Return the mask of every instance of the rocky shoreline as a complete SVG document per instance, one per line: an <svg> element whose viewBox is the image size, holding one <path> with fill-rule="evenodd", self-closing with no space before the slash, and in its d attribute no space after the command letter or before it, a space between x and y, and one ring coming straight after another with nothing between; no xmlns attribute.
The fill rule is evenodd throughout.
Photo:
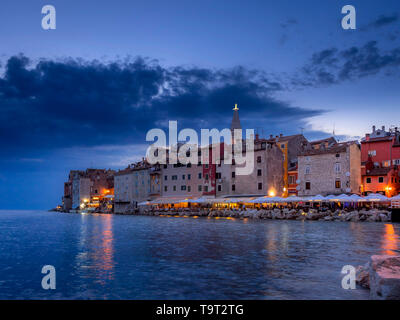
<svg viewBox="0 0 400 320"><path fill-rule="evenodd" d="M337 210L333 211L329 210L323 211L319 211L315 209L309 209L307 212L302 209L290 209L286 208L282 209L276 208L271 210L265 209L231 210L231 209L222 210L208 209L195 209L167 210L147 209L141 210L133 214L149 216L171 216L194 217L212 217L229 218L246 219L297 220L328 221L359 222L387 222L391 221L391 211L379 209L353 211L341 210Z"/></svg>
<svg viewBox="0 0 400 320"><path fill-rule="evenodd" d="M400 300L400 256L380 255L374 255L366 265L358 267L356 271L356 281L361 286L370 289L370 298L376 300Z"/></svg>

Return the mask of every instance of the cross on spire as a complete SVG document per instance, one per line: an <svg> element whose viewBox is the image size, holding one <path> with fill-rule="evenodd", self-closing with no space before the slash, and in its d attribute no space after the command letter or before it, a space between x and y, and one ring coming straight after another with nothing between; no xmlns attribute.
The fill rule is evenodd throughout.
<svg viewBox="0 0 400 320"><path fill-rule="evenodd" d="M235 104L235 106L233 110L235 111L239 110L239 107L238 109L237 104Z"/></svg>

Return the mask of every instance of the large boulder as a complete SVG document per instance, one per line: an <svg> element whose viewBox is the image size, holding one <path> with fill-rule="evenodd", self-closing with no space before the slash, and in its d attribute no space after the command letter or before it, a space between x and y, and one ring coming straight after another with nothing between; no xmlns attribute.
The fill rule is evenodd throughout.
<svg viewBox="0 0 400 320"><path fill-rule="evenodd" d="M374 255L371 259L369 266L369 273L370 295L371 299L388 300L400 300L400 256Z"/></svg>
<svg viewBox="0 0 400 320"><path fill-rule="evenodd" d="M370 287L369 279L369 275L370 263L368 263L363 266L358 266L356 269L356 281L359 285L363 287L368 288Z"/></svg>

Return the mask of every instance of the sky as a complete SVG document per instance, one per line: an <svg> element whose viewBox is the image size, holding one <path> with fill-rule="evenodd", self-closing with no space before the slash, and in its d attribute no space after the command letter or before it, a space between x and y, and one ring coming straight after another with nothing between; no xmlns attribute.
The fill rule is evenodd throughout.
<svg viewBox="0 0 400 320"><path fill-rule="evenodd" d="M0 8L0 209L49 209L61 203L63 184L67 179L69 170L91 167L121 169L144 156L148 143L145 139L146 133L153 128L166 128L169 120L178 120L178 129L189 128L223 129L229 127L234 103L238 104L243 128L253 128L264 136L283 134L288 135L302 132L310 140L336 135L340 140L361 139L373 126L400 126L400 76L400 2L391 0L373 1L304 0L256 1L219 0L165 1L148 1L2 0ZM56 30L43 30L41 23L43 6L49 4L56 8ZM343 6L349 4L356 8L356 30L343 30L341 23Z"/></svg>

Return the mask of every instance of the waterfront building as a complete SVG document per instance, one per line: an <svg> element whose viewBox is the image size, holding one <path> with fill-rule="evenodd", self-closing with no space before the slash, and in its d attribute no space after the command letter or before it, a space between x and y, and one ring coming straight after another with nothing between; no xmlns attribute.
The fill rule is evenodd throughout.
<svg viewBox="0 0 400 320"><path fill-rule="evenodd" d="M86 176L84 171L74 170L70 172L71 190L71 194L72 196L71 201L72 209L78 209L81 204L90 202L90 179Z"/></svg>
<svg viewBox="0 0 400 320"><path fill-rule="evenodd" d="M300 152L308 145L308 140L301 134L286 136L280 134L279 136L275 136L271 135L268 141L273 142L280 148L283 154L283 196L293 195L297 195L297 190L295 185L295 181L289 181L289 171L292 180L294 175L296 175L293 169L297 167L297 157Z"/></svg>
<svg viewBox="0 0 400 320"><path fill-rule="evenodd" d="M94 201L98 203L104 196L111 196L114 194L113 177L115 171L103 169L89 169L85 170L71 170L70 172L68 181L64 183L63 209L66 211L79 208L84 203L88 204Z"/></svg>
<svg viewBox="0 0 400 320"><path fill-rule="evenodd" d="M361 142L361 159L362 181L362 193L366 195L370 193L380 193L389 196L397 195L400 191L400 172L399 168L400 164L400 134L397 128L390 129L389 131L386 131L384 125L381 129L377 129L374 125L372 128L372 132L365 135Z"/></svg>
<svg viewBox="0 0 400 320"><path fill-rule="evenodd" d="M298 159L298 169L299 195L303 196L320 194L325 196L331 194L354 193L359 194L361 190L361 153L359 144L354 141L346 142L334 144L327 147L323 145L315 149L310 146L304 151L299 154Z"/></svg>
<svg viewBox="0 0 400 320"><path fill-rule="evenodd" d="M295 163L291 165L288 169L288 196L293 196L291 195L297 196L298 194L298 161L295 162Z"/></svg>
<svg viewBox="0 0 400 320"><path fill-rule="evenodd" d="M114 213L126 213L135 210L137 207L138 203L152 199L151 195L151 173L153 172L152 167L146 161L142 160L142 161L128 166L127 168L119 171L114 175L114 189L115 193L114 198Z"/></svg>

